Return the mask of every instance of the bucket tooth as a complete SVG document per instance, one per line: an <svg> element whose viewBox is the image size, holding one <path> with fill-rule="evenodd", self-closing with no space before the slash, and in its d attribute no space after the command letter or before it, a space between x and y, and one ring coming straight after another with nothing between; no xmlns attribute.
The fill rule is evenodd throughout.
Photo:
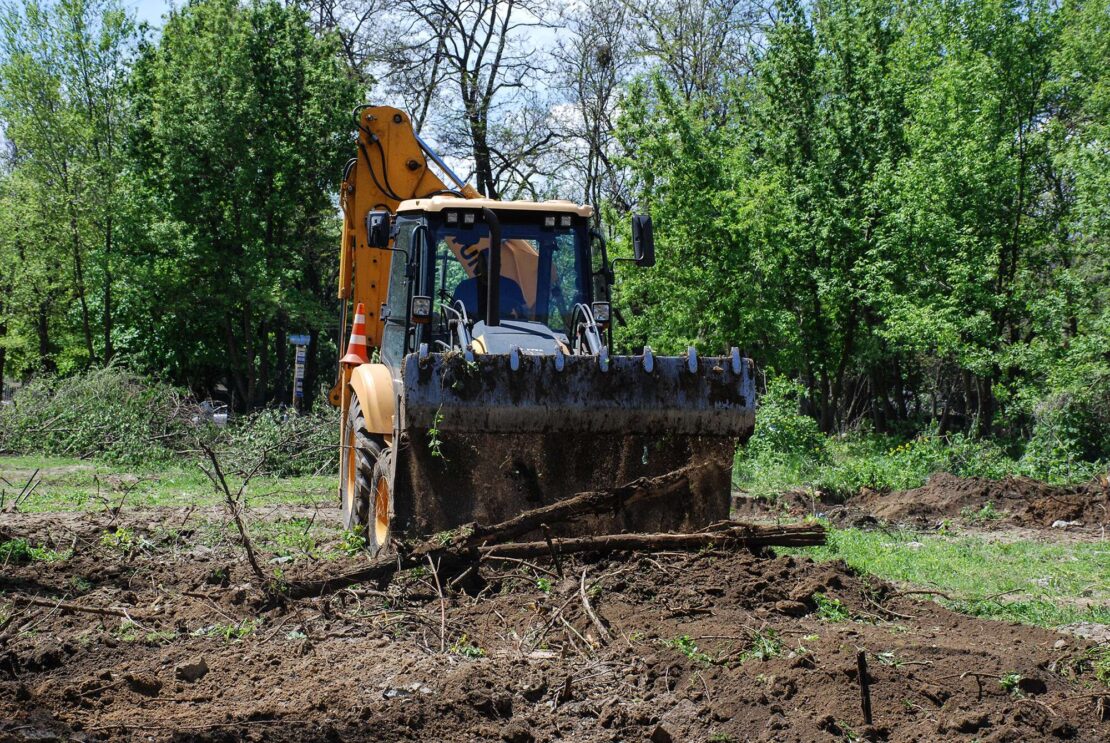
<svg viewBox="0 0 1110 743"><path fill-rule="evenodd" d="M643 368L646 373L651 374L654 370L654 359L652 349L646 344L643 349L642 364Z"/></svg>
<svg viewBox="0 0 1110 743"><path fill-rule="evenodd" d="M698 357L696 349L692 346L688 348L686 355L687 369L692 375L698 371Z"/></svg>

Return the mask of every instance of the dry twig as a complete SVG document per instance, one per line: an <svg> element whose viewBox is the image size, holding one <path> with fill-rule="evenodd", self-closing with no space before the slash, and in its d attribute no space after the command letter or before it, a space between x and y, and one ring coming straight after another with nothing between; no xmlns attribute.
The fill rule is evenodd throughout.
<svg viewBox="0 0 1110 743"><path fill-rule="evenodd" d="M45 607L59 610L121 617L129 620L138 619L147 619L147 615L120 609L105 607L86 606L62 601L57 601L32 597L15 596L10 599L17 603Z"/></svg>
<svg viewBox="0 0 1110 743"><path fill-rule="evenodd" d="M239 532L248 562L259 583L263 590L267 589L268 581L257 560L251 540L241 514L241 498L247 484L261 466L261 460L246 477L235 495L232 495L216 455L208 445L202 442L200 446L214 467L212 472L204 471L218 488L222 490L225 497L225 504Z"/></svg>
<svg viewBox="0 0 1110 743"><path fill-rule="evenodd" d="M611 643L612 639L610 634L592 607L587 594L586 583L587 570L585 568L582 573L580 584L580 595L584 610L588 618L590 619L597 631L601 642L606 645Z"/></svg>

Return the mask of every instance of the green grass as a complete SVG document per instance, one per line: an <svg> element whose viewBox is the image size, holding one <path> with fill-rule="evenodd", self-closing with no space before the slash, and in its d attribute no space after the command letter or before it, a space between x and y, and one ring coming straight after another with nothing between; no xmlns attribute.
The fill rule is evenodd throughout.
<svg viewBox="0 0 1110 743"><path fill-rule="evenodd" d="M999 442L972 438L959 433L944 437L929 430L909 440L887 435L858 433L841 436L818 436L816 446L796 446L781 448L760 447L755 441L738 451L733 474L733 486L749 495L774 501L780 493L804 488L822 494L829 500L838 502L865 487L877 490L905 490L922 486L932 474L943 471L958 475L1000 479L1009 475L1022 475L1044 479L1046 474ZM1085 482L1108 467L1106 463L1078 462L1067 468L1053 467L1047 481L1056 484ZM989 512L981 515L990 518Z"/></svg>
<svg viewBox="0 0 1110 743"><path fill-rule="evenodd" d="M223 502L208 477L195 465L154 468L123 468L102 463L67 459L36 457L5 457L0 457L0 488L8 499L15 499L37 468L42 481L18 509L24 512L71 510L95 511L118 505L122 500L125 507L216 505ZM306 505L333 502L337 482L334 475L278 478L258 477L251 480L246 491L248 505L254 507L271 504ZM238 487L239 480L229 475L229 485Z"/></svg>
<svg viewBox="0 0 1110 743"><path fill-rule="evenodd" d="M978 536L948 536L901 531L889 532L830 529L828 545L820 547L781 551L808 555L818 560L841 559L859 572L895 582L945 592L952 600L939 600L954 610L987 618L1051 627L1082 621L1110 624L1110 546L1105 542L1078 542L1059 544L987 538Z"/></svg>

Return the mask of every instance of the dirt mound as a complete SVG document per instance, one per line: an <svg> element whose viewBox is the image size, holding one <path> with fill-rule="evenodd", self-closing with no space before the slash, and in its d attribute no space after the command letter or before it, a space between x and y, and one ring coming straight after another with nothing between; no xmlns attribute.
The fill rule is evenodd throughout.
<svg viewBox="0 0 1110 743"><path fill-rule="evenodd" d="M912 490L889 492L864 489L839 504L830 504L822 500L820 493L798 490L781 493L775 502L741 497L733 500L733 517L742 519L795 518L806 515L826 516L839 525L864 525L877 522L898 523L922 527L933 527L944 520L958 520L986 527L1003 525L1099 532L1110 523L1110 485L1105 477L1077 486L1054 486L1026 478L1010 477L999 480L960 477L946 473L937 473L923 486Z"/></svg>
<svg viewBox="0 0 1110 743"><path fill-rule="evenodd" d="M1098 526L1110 522L1110 489L1104 481L1098 480L1079 486L1059 487L1024 478L1010 477L996 481L980 478L967 478L941 473L932 477L924 487L893 493L882 493L865 490L847 501L846 506L852 510L866 512L883 521L920 523L960 517L984 522L1006 518L1012 522L1025 526L1051 527L1056 522L1077 522L1074 526Z"/></svg>
<svg viewBox="0 0 1110 743"><path fill-rule="evenodd" d="M51 737L229 740L377 740L625 741L742 740L790 741L983 739L1104 741L1110 737L1110 690L1094 679L1089 642L1036 628L978 620L900 595L879 581L861 579L841 563L718 551L563 561L564 579L553 565L491 559L458 580L429 570L409 571L384 590L360 587L313 599L261 606L234 549L202 538L204 531L175 511L165 519L177 529L172 542L147 534L143 546L121 554L82 533L69 560L8 564L0 578L0 740ZM362 557L281 563L288 579L333 574L365 564ZM874 720L863 720L857 651L863 651ZM137 533L158 519L148 512L122 517ZM607 644L587 611L583 594L612 639ZM22 534L21 516L5 516L5 529ZM59 599L103 613L62 609ZM42 518L27 516L27 526L42 531Z"/></svg>

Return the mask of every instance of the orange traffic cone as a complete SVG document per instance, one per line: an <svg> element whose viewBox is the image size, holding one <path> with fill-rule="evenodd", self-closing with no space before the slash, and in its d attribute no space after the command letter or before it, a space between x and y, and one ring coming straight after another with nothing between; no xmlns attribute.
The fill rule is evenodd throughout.
<svg viewBox="0 0 1110 743"><path fill-rule="evenodd" d="M356 309L350 338L347 348L347 354L340 360L341 364L352 366L369 363L366 345L366 321L364 303L358 303Z"/></svg>

